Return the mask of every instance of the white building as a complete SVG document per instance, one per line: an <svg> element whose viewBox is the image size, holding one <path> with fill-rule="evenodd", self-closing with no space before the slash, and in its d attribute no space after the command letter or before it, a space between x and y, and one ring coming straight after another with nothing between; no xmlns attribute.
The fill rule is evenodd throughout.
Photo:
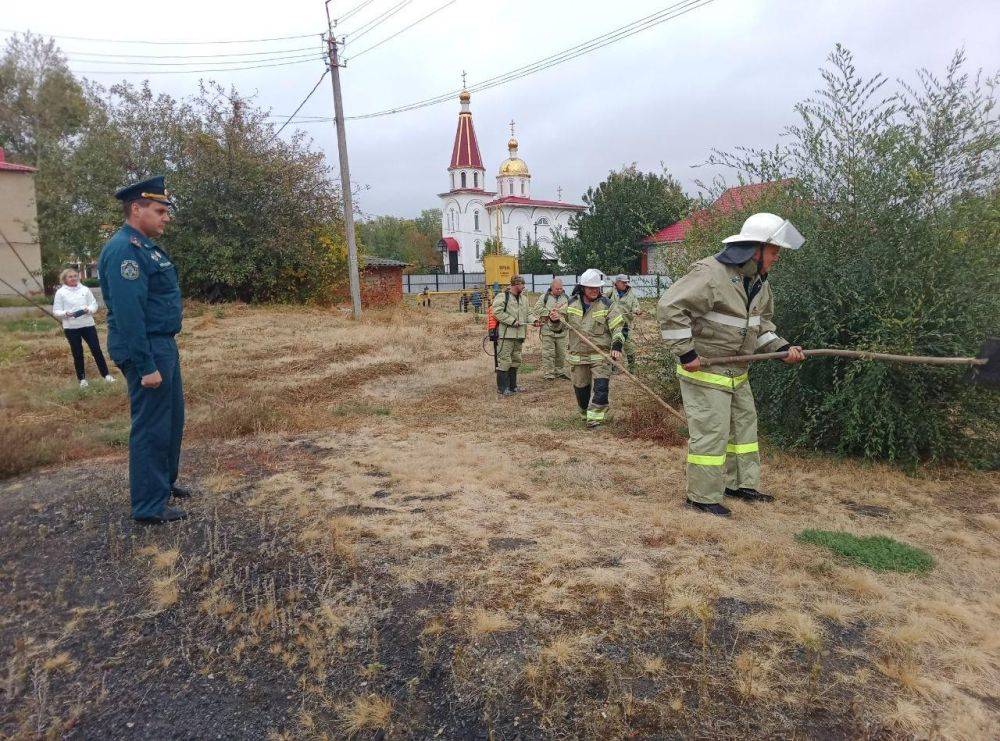
<svg viewBox="0 0 1000 741"><path fill-rule="evenodd" d="M554 258L553 236L560 232L572 234L568 221L575 212L583 210L585 206L565 202L534 199L531 192L531 174L525 162L518 155L518 142L513 133L508 143L509 157L500 165L496 178L496 191L486 191L486 172L480 152L470 109L470 93L464 90L459 96L461 107L449 169L450 191L438 194L442 201L442 240L438 243L442 250L445 270L450 273L482 271L482 256L486 240L492 237L500 239L507 253L517 256L528 240L538 244L546 257Z"/></svg>

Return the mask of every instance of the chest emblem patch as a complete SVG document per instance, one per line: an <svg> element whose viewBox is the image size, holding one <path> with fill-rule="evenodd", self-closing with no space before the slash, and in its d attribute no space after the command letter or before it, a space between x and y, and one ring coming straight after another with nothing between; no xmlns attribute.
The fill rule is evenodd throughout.
<svg viewBox="0 0 1000 741"><path fill-rule="evenodd" d="M122 277L128 280L136 280L139 276L139 265L135 260L127 259L122 261L120 269Z"/></svg>

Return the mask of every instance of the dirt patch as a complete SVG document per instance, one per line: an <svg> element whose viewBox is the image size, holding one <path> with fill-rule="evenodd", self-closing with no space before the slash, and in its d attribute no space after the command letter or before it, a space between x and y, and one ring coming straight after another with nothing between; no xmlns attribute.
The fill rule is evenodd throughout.
<svg viewBox="0 0 1000 741"><path fill-rule="evenodd" d="M675 447L686 445L687 441L680 421L654 404L645 400L641 403L634 403L621 410L615 410L613 429L618 437L650 441L669 447Z"/></svg>

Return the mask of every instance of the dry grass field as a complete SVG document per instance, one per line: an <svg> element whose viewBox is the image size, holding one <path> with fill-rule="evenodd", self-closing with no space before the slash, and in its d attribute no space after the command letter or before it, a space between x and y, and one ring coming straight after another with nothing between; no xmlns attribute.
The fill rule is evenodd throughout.
<svg viewBox="0 0 1000 741"><path fill-rule="evenodd" d="M908 474L889 467L764 449L765 488L780 498L773 506L737 503L728 522L683 507L683 429L653 413L619 375L612 381L612 424L596 433L582 429L568 382L545 382L530 367L540 361L536 334L528 342L522 396L497 400L490 359L479 348L483 329L468 315L410 308L370 313L357 325L335 310L189 306L181 345L189 416L181 478L197 490L187 521L159 528L135 527L127 517L127 402L122 383L84 393L74 389L68 348L57 328L20 320L0 332L0 736L20 738L649 738L1000 738L1000 476L939 467ZM806 527L886 535L928 550L936 564L927 574L877 573L794 538Z"/></svg>

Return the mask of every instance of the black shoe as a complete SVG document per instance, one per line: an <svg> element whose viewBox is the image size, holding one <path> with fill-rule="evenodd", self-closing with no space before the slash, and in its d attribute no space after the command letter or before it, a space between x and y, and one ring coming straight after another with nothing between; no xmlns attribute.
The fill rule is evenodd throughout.
<svg viewBox="0 0 1000 741"><path fill-rule="evenodd" d="M702 503L687 499L686 502L687 505L699 510L718 516L726 517L730 516L731 512L727 507L717 503Z"/></svg>
<svg viewBox="0 0 1000 741"><path fill-rule="evenodd" d="M187 518L187 513L179 508L165 506L158 514L148 517L135 518L137 522L149 524L161 524L174 521L182 520Z"/></svg>
<svg viewBox="0 0 1000 741"><path fill-rule="evenodd" d="M589 383L587 386L579 387L574 386L574 390L579 409L585 415L590 403L591 395L591 386Z"/></svg>
<svg viewBox="0 0 1000 741"><path fill-rule="evenodd" d="M182 499L190 498L192 495L192 491L183 487L177 486L176 485L171 487L171 495L173 498Z"/></svg>
<svg viewBox="0 0 1000 741"><path fill-rule="evenodd" d="M508 386L508 371L496 370L496 376L497 390L500 395L509 395Z"/></svg>
<svg viewBox="0 0 1000 741"><path fill-rule="evenodd" d="M751 488L743 487L737 489L732 489L726 488L724 492L726 496L742 499L748 501L773 502L775 498L771 495L763 493Z"/></svg>

